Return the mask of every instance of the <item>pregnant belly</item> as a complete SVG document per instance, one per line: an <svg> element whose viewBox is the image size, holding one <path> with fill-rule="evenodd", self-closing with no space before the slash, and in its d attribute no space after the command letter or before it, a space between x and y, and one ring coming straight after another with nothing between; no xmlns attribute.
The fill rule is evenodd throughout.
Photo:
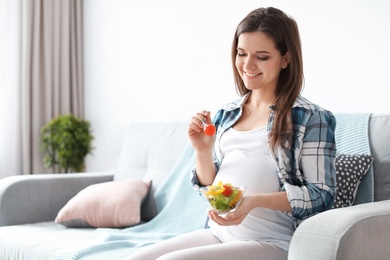
<svg viewBox="0 0 390 260"><path fill-rule="evenodd" d="M280 187L276 167L271 157L267 154L256 152L233 150L225 155L222 161L222 163L214 182L222 181L224 183L230 183L235 186L246 186L247 188L245 192L246 195L273 192L279 191Z"/></svg>

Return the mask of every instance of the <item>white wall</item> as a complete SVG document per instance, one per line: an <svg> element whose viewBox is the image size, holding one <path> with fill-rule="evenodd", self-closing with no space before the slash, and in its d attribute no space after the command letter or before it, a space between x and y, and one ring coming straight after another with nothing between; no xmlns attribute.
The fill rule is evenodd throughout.
<svg viewBox="0 0 390 260"><path fill-rule="evenodd" d="M233 34L238 23L249 11L261 6L276 6L295 18L300 28L304 56L305 84L303 95L322 106L334 112L370 112L381 113L390 112L389 92L390 74L390 0L332 0L324 1L300 0L261 1L247 0L199 0L195 1L171 0L166 1L156 0L84 0L85 22L85 62L86 118L91 121L95 137L95 147L94 156L87 159L87 171L103 171L112 169L118 157L126 128L130 122L189 120L192 115L204 108L215 112L222 104L236 97L231 73L230 50Z"/></svg>

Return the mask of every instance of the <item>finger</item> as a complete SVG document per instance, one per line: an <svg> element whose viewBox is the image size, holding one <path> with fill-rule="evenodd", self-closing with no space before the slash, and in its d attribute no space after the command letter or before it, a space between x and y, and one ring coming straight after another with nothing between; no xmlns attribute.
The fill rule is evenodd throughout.
<svg viewBox="0 0 390 260"><path fill-rule="evenodd" d="M210 111L206 111L206 113L204 115L204 119L203 121L207 124L209 125L212 124L211 114Z"/></svg>
<svg viewBox="0 0 390 260"><path fill-rule="evenodd" d="M219 220L213 217L210 217L210 221L211 220L215 223L221 226L223 225Z"/></svg>
<svg viewBox="0 0 390 260"><path fill-rule="evenodd" d="M201 120L205 123L209 125L210 124L212 124L211 116L209 115L211 115L210 111L204 110L200 113L201 115Z"/></svg>
<svg viewBox="0 0 390 260"><path fill-rule="evenodd" d="M212 221L216 222L218 221L217 217L218 219L218 215L215 211L211 210L208 212L208 213L211 220L214 220Z"/></svg>
<svg viewBox="0 0 390 260"><path fill-rule="evenodd" d="M203 124L205 117L203 114L203 112L200 112L191 118L190 125L190 127L196 131L198 131L198 132L203 129Z"/></svg>
<svg viewBox="0 0 390 260"><path fill-rule="evenodd" d="M192 126L191 128L197 131L199 131L203 129L204 127L203 123L207 121L209 114L209 112L207 111L203 111L196 114L196 115L191 118L191 123L197 126L198 127Z"/></svg>
<svg viewBox="0 0 390 260"><path fill-rule="evenodd" d="M188 136L192 136L197 134L201 131L200 130L192 129L194 128L189 125L187 131Z"/></svg>
<svg viewBox="0 0 390 260"><path fill-rule="evenodd" d="M200 116L202 121L204 121L209 117L210 117L211 114L210 111L206 110L203 110L199 112L196 114Z"/></svg>
<svg viewBox="0 0 390 260"><path fill-rule="evenodd" d="M210 111L203 109L205 110L202 110L201 114L202 114L206 117L210 115Z"/></svg>
<svg viewBox="0 0 390 260"><path fill-rule="evenodd" d="M200 133L198 132L202 131L203 127L203 126L204 125L200 126L199 125L196 121L196 119L194 122L194 119L192 119L188 127L188 133L194 133L192 132Z"/></svg>
<svg viewBox="0 0 390 260"><path fill-rule="evenodd" d="M234 213L229 213L225 215L225 218L227 221L232 220L236 218L237 218Z"/></svg>
<svg viewBox="0 0 390 260"><path fill-rule="evenodd" d="M210 113L204 110L201 112L197 113L195 117L197 117L201 122L205 122L207 118L207 117L209 114Z"/></svg>
<svg viewBox="0 0 390 260"><path fill-rule="evenodd" d="M209 215L212 220L219 225L226 225L225 221L226 222L224 218L219 215L218 214L218 213L214 211L210 211Z"/></svg>

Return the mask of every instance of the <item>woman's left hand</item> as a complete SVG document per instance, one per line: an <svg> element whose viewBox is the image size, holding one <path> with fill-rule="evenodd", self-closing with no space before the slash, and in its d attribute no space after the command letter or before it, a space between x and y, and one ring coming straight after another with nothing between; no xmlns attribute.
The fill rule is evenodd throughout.
<svg viewBox="0 0 390 260"><path fill-rule="evenodd" d="M218 213L212 210L208 212L210 219L219 225L224 226L239 225L245 218L252 209L253 209L252 198L251 196L245 196L242 200L241 204L239 206L234 212L230 212L223 216L218 215Z"/></svg>

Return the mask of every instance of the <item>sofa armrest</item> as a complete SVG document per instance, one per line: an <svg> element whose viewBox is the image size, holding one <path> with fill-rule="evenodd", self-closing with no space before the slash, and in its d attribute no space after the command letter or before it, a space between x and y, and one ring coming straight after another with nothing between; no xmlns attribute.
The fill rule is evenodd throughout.
<svg viewBox="0 0 390 260"><path fill-rule="evenodd" d="M378 202L369 203L343 208L330 210L312 217L304 221L296 230L291 241L289 251L289 260L335 260L352 259L356 260L377 259L388 259L390 252L389 242L390 240L390 200L386 200Z"/></svg>
<svg viewBox="0 0 390 260"><path fill-rule="evenodd" d="M30 223L34 223L48 221L53 221L61 208L74 196L80 191L89 185L113 180L113 173L83 173L61 174L20 175L7 177L0 180L0 226L14 225Z"/></svg>

